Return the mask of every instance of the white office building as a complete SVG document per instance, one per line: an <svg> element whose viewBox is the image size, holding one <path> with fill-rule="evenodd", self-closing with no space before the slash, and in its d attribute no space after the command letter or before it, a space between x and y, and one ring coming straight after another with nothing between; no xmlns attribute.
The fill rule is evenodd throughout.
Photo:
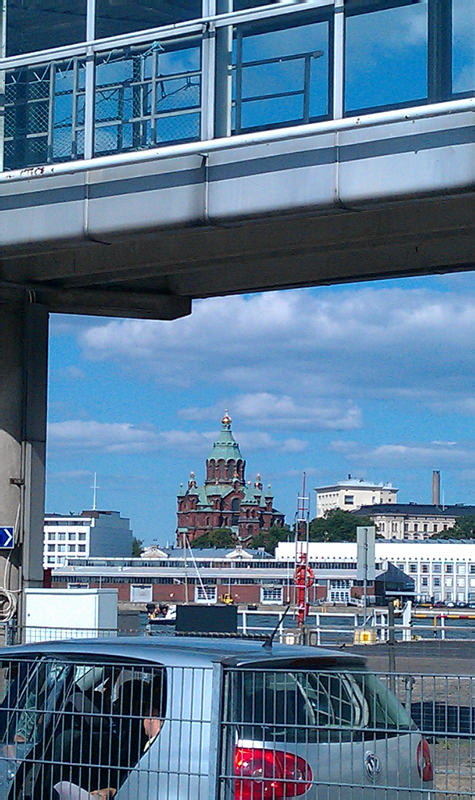
<svg viewBox="0 0 475 800"><path fill-rule="evenodd" d="M44 568L52 568L66 563L66 559L94 557L130 557L132 553L132 545L133 533L130 527L130 519L120 517L120 512L114 511L84 511L79 515L46 515L44 523L44 555L43 562Z"/></svg>
<svg viewBox="0 0 475 800"><path fill-rule="evenodd" d="M316 517L322 517L331 510L338 509L353 511L363 506L379 504L396 503L398 490L389 483L381 483L377 484L353 477L349 475L347 480L341 481L333 485L324 486L315 488L316 496Z"/></svg>
<svg viewBox="0 0 475 800"><path fill-rule="evenodd" d="M376 541L375 548L376 563L390 562L415 580L415 592L420 600L475 603L475 540ZM357 543L310 542L309 547L309 562L355 564L357 556ZM293 560L295 556L295 543L280 542L276 549L275 556L281 560ZM305 548L305 544L299 541L299 548Z"/></svg>

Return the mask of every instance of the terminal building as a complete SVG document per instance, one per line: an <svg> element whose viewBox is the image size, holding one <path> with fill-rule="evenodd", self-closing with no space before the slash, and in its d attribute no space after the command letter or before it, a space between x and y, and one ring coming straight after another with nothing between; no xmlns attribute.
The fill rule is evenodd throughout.
<svg viewBox="0 0 475 800"><path fill-rule="evenodd" d="M142 602L218 602L228 595L237 603L283 604L294 601L295 543L279 543L273 558L262 550L249 551L238 546L233 550L218 549L204 550L195 549L186 559L182 549L158 548L141 559L90 558L69 560L52 571L52 585L58 588L91 587L116 587L121 601ZM377 540L375 553L376 581L392 564L414 582L415 599L451 602L475 603L475 541L385 541ZM309 544L309 562L315 577L314 585L309 589L309 602L352 603L362 596L362 582L357 579L357 543L326 543ZM369 595L373 594L374 588L369 585Z"/></svg>
<svg viewBox="0 0 475 800"><path fill-rule="evenodd" d="M415 597L422 601L427 600L452 602L475 603L475 540L432 540L422 541L388 541L376 540L375 547L376 566L390 562L415 581ZM309 543L309 562L313 562L351 564L356 566L357 548L356 543ZM277 559L293 563L295 558L295 547L293 543L279 543L275 555Z"/></svg>

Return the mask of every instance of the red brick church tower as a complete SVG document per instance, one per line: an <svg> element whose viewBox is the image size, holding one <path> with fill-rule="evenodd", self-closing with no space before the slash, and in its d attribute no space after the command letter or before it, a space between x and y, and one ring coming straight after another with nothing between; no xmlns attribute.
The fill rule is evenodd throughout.
<svg viewBox="0 0 475 800"><path fill-rule="evenodd" d="M245 481L245 462L232 432L231 425L232 421L226 410L222 423L222 429L209 457L206 461L206 477L204 485L198 486L195 479L195 474L191 472L187 487L181 486L177 499L178 507L177 544L182 546L184 533L190 542L196 537L222 527L230 528L234 533L238 541L245 542L258 534L260 530L266 531L274 525L281 527L284 523L284 515L273 507L273 496L269 488L264 492L259 473L254 484Z"/></svg>

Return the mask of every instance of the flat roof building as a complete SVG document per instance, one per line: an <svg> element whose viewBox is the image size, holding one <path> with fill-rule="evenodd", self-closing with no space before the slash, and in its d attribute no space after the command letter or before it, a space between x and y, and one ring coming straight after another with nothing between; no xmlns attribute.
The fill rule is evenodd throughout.
<svg viewBox="0 0 475 800"><path fill-rule="evenodd" d="M130 519L121 517L118 511L93 511L84 511L78 515L46 515L44 523L44 550L43 565L45 569L65 564L67 559L79 557L85 558L92 557L131 557L133 533L130 527Z"/></svg>
<svg viewBox="0 0 475 800"><path fill-rule="evenodd" d="M347 475L348 479L329 485L315 488L316 496L316 517L324 517L330 510L339 509L353 511L365 505L396 503L398 490L389 483L375 483Z"/></svg>
<svg viewBox="0 0 475 800"><path fill-rule="evenodd" d="M375 547L376 564L392 563L415 580L415 592L418 599L451 602L475 603L475 540L437 540L431 539L424 541L391 541L376 540ZM357 544L350 542L309 542L309 560L311 564L317 560L321 564L345 563L354 564L357 558ZM275 554L276 559L293 563L295 558L295 543L280 542L277 547ZM299 548L305 548L305 543L299 542Z"/></svg>
<svg viewBox="0 0 475 800"><path fill-rule="evenodd" d="M394 504L383 504L365 505L353 512L358 516L368 516L373 519L378 533L386 539L415 540L423 540L451 529L455 524L457 517L475 516L475 506L461 505L447 505L443 506L413 503L401 504Z"/></svg>

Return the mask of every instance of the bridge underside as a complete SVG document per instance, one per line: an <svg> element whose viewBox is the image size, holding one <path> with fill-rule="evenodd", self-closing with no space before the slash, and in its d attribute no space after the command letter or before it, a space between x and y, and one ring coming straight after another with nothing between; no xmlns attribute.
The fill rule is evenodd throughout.
<svg viewBox="0 0 475 800"><path fill-rule="evenodd" d="M342 209L326 216L316 213L270 217L226 225L218 223L180 229L163 230L137 235L112 237L108 243L90 242L65 249L3 259L3 280L37 290L37 300L52 311L111 315L168 318L186 313L187 299L257 291L468 270L475 268L475 220L473 195L394 203L371 209Z"/></svg>
<svg viewBox="0 0 475 800"><path fill-rule="evenodd" d="M3 290L29 289L51 311L172 319L190 312L192 299L228 294L473 269L475 265L475 140L472 112L440 114L435 113L425 119L412 118L407 110L399 121L340 132L330 132L261 143L199 151L152 159L150 155L118 165L112 156L101 169L72 173L54 167L37 179L27 170L0 185L0 206L5 227L0 258Z"/></svg>

